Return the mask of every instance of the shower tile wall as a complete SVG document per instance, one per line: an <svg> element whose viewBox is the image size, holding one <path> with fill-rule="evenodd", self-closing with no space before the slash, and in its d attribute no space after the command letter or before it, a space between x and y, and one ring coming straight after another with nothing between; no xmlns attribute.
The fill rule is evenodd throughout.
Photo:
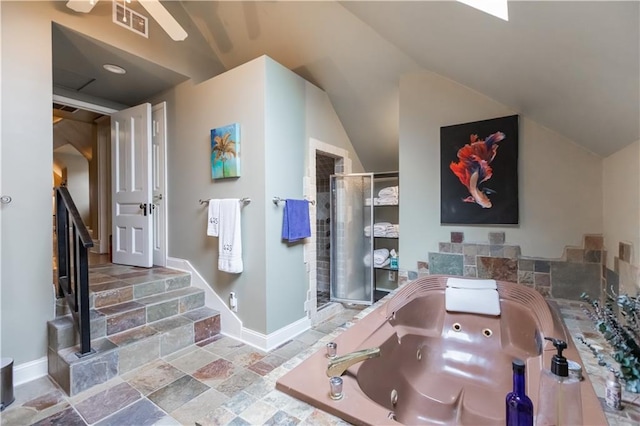
<svg viewBox="0 0 640 426"><path fill-rule="evenodd" d="M316 155L316 225L317 281L318 305L319 306L328 301L330 286L330 197L329 176L335 173L335 158L320 155Z"/></svg>

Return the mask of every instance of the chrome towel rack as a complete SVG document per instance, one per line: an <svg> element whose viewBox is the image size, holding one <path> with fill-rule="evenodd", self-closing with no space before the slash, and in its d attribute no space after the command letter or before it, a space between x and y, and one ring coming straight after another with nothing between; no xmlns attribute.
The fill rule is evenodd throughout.
<svg viewBox="0 0 640 426"><path fill-rule="evenodd" d="M280 202L285 202L286 204L286 199L280 198L281 197L274 196L272 199L272 200L275 205L279 205ZM307 200L310 204L315 205L315 200Z"/></svg>
<svg viewBox="0 0 640 426"><path fill-rule="evenodd" d="M247 197L245 197L238 200L240 201L240 202L246 205L251 203L251 198ZM200 205L207 204L209 204L208 203L210 199L204 199L206 200L200 199L199 198L199 203Z"/></svg>

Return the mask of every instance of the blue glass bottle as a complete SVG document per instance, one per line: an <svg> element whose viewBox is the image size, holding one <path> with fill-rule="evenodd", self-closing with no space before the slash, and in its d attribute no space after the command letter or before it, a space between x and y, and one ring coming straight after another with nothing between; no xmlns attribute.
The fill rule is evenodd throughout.
<svg viewBox="0 0 640 426"><path fill-rule="evenodd" d="M525 364L522 360L514 359L512 363L513 371L513 391L507 394L506 399L506 426L533 426L533 406L532 402L525 392Z"/></svg>

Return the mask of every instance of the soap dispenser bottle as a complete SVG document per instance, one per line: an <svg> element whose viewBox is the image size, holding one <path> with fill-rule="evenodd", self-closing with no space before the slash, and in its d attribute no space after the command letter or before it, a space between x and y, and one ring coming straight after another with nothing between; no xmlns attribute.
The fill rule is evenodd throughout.
<svg viewBox="0 0 640 426"><path fill-rule="evenodd" d="M567 348L567 343L559 339L544 337L552 342L557 352L552 358L550 371L545 370L541 373L539 389L538 406L536 421L536 426L559 425L582 425L582 409L580 385L580 380L568 376L568 363L566 358L562 355L562 351Z"/></svg>
<svg viewBox="0 0 640 426"><path fill-rule="evenodd" d="M531 399L526 395L525 378L525 363L519 359L512 360L513 376L513 391L507 394L505 403L506 407L506 426L533 426L533 405Z"/></svg>

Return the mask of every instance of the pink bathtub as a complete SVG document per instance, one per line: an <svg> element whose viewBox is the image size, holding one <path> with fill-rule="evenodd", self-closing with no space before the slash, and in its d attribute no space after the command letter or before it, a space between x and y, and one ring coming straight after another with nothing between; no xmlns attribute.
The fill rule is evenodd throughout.
<svg viewBox="0 0 640 426"><path fill-rule="evenodd" d="M525 359L527 370L527 390L536 408L539 373L542 367L548 368L554 349L551 343L543 340L544 335L566 340L569 346L565 353L568 358L582 363L560 317L536 291L522 285L498 281L501 315L497 317L474 314L447 312L444 308L444 293L447 277L434 275L419 279L408 284L386 303L336 338L338 356L366 348L380 347L380 356L349 367L343 376L343 398L337 401L330 398L325 349L320 350L280 379L275 387L280 390L354 424L400 424L417 425L424 424L487 425L504 424L505 411L504 399L512 386L512 358ZM583 416L586 424L607 425L606 419L588 377L582 382Z"/></svg>

